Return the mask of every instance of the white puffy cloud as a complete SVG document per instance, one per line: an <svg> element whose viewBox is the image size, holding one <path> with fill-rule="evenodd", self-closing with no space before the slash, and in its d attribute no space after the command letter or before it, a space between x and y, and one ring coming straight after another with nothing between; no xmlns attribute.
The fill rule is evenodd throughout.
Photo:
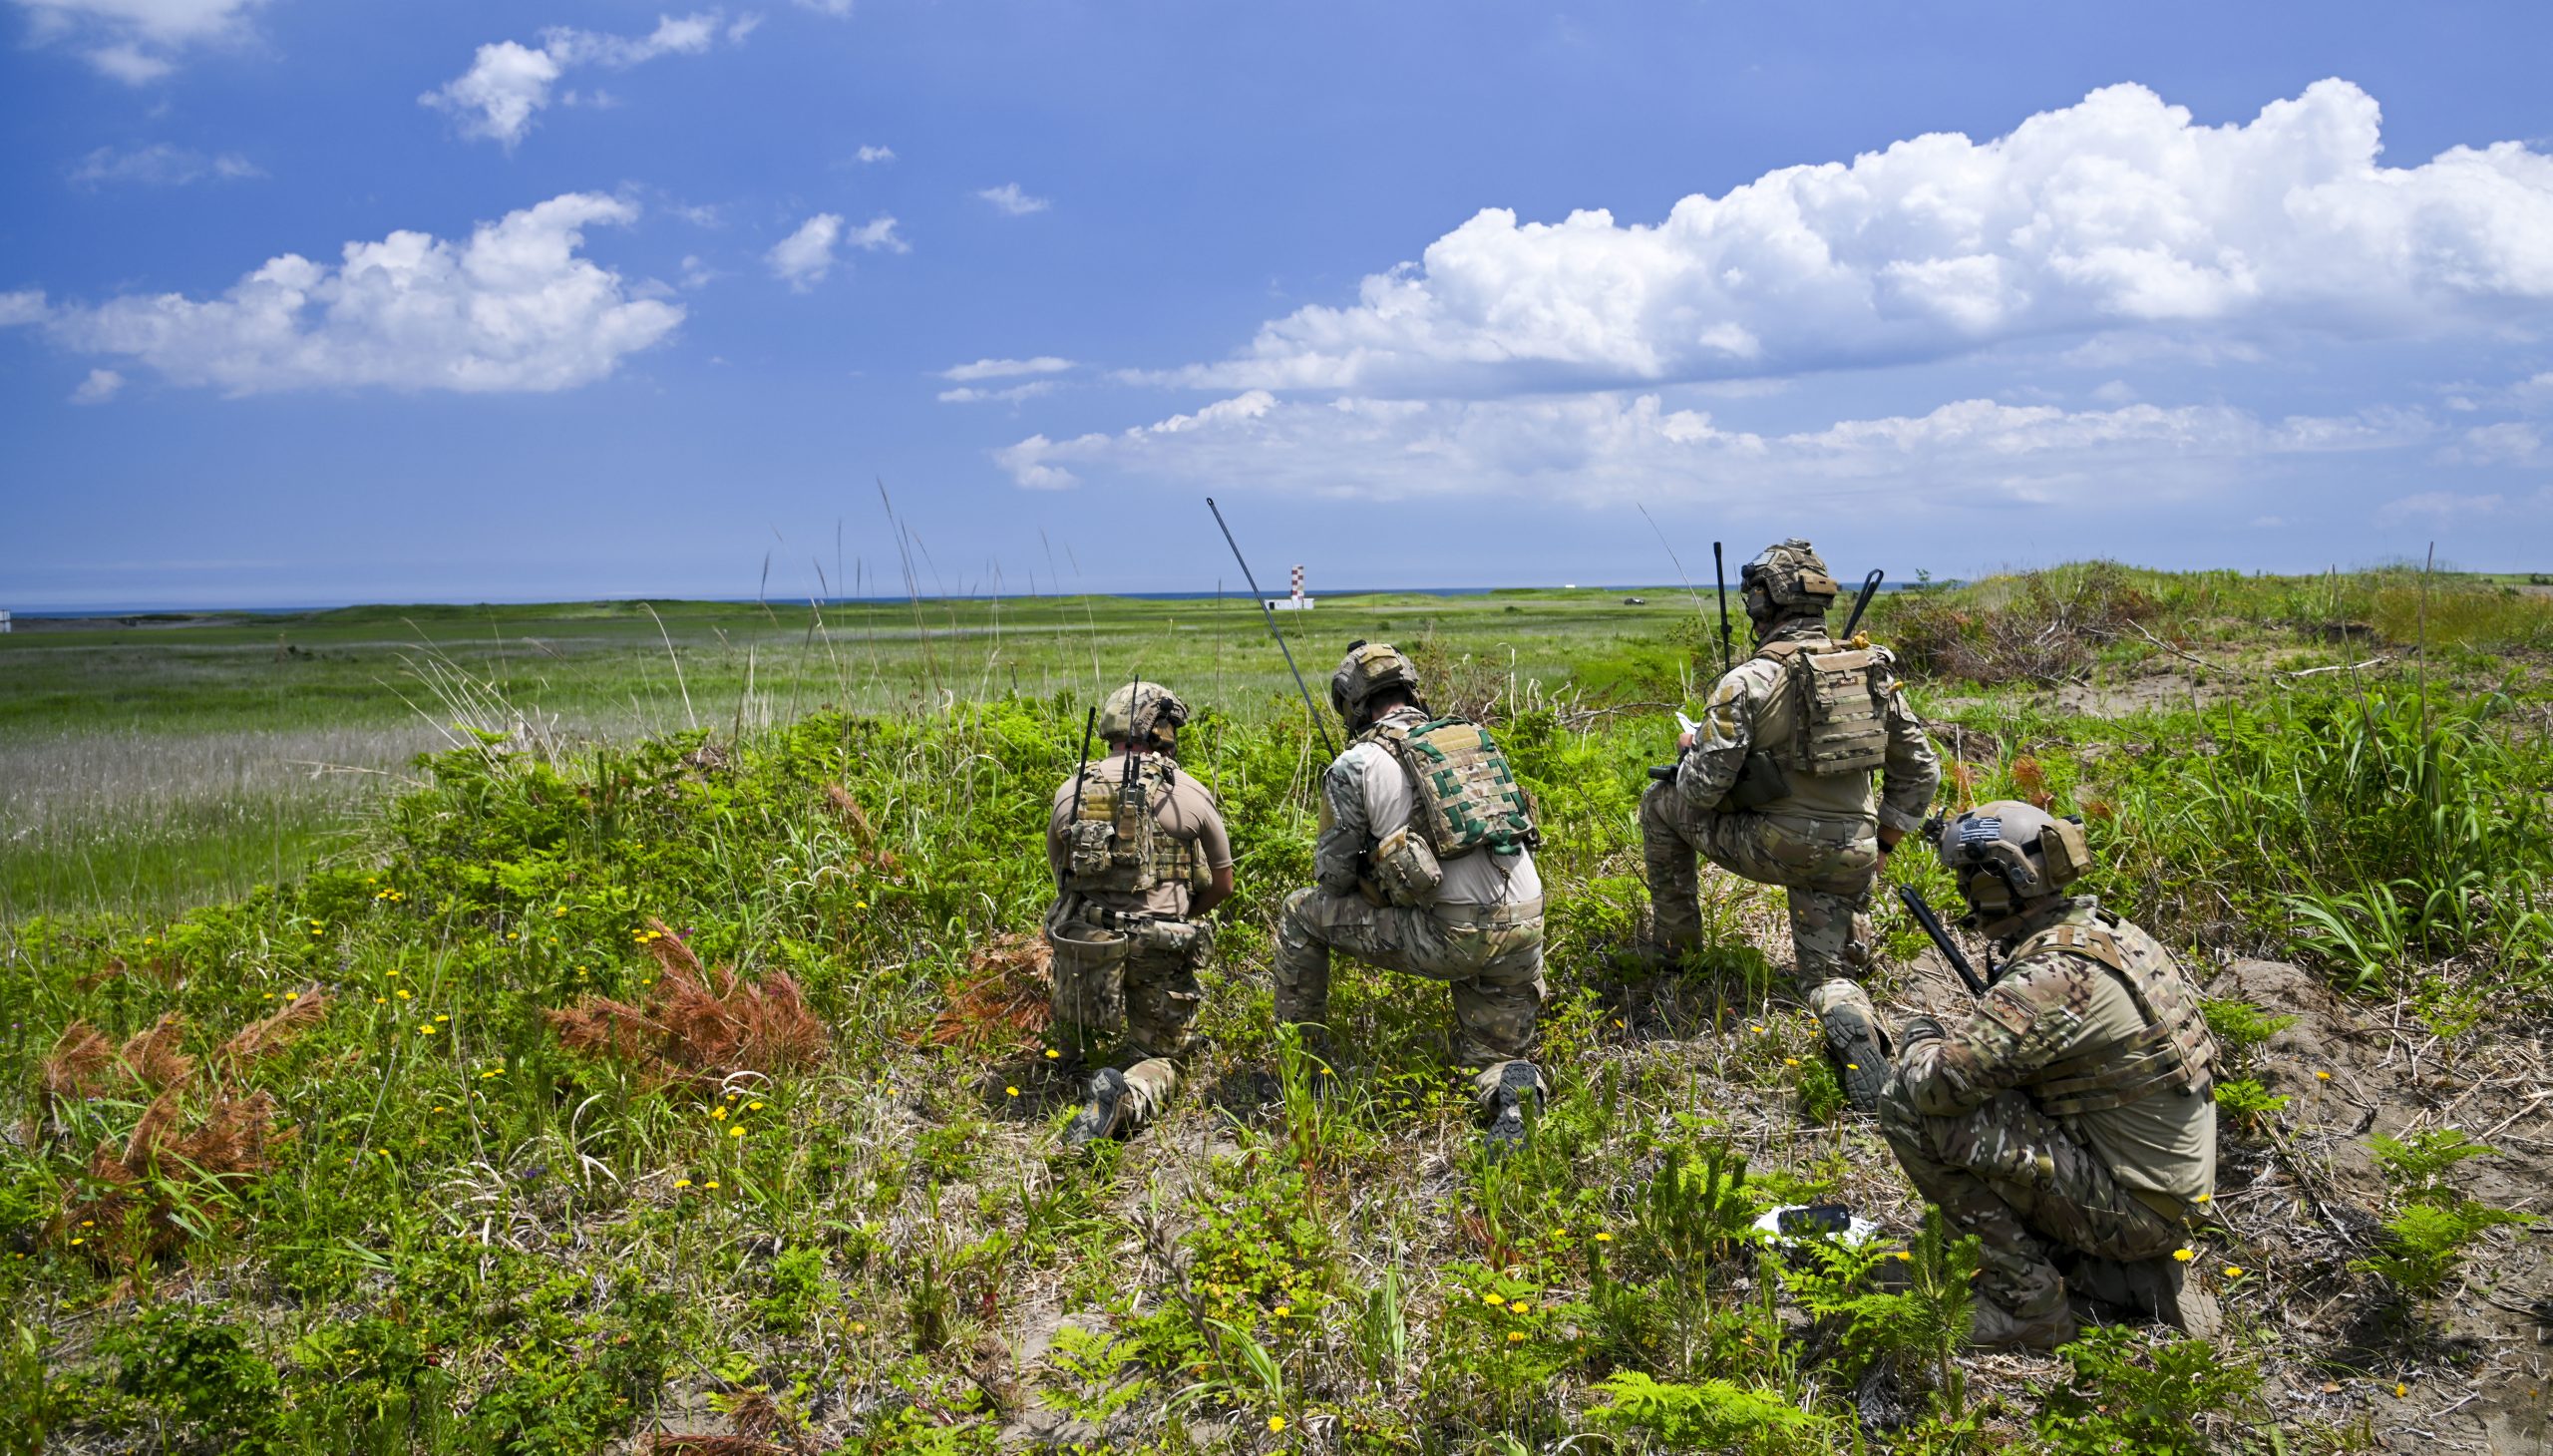
<svg viewBox="0 0 2553 1456"><path fill-rule="evenodd" d="M299 389L364 387L471 392L546 391L574 387L605 377L628 355L664 340L685 316L679 305L640 296L618 274L578 255L585 227L634 221L635 205L600 194L567 193L478 226L466 241L401 230L379 241L345 243L336 267L288 253L273 258L216 297L198 301L179 294L126 295L95 306L47 305L41 294L0 298L0 319L41 322L56 341L79 352L126 357L153 367L175 383L218 388L234 396Z"/></svg>
<svg viewBox="0 0 2553 1456"><path fill-rule="evenodd" d="M978 190L975 195L1008 215L1019 216L1046 210L1052 205L1049 199L1026 194L1016 182Z"/></svg>
<svg viewBox="0 0 2553 1456"><path fill-rule="evenodd" d="M858 149L855 160L860 164L869 165L896 161L896 154L889 146L865 145Z"/></svg>
<svg viewBox="0 0 2553 1456"><path fill-rule="evenodd" d="M853 11L855 0L796 0L801 7L838 18L848 17Z"/></svg>
<svg viewBox="0 0 2553 1456"><path fill-rule="evenodd" d="M2522 422L2508 421L2467 429L2457 442L2441 453L2442 458L2451 463L2480 466L2523 465L2534 462L2543 452L2543 437L2536 427Z"/></svg>
<svg viewBox="0 0 2553 1456"><path fill-rule="evenodd" d="M835 260L834 251L845 224L840 214L820 213L810 217L766 254L766 261L774 275L798 291L809 291L829 274Z"/></svg>
<svg viewBox="0 0 2553 1456"><path fill-rule="evenodd" d="M1981 144L1959 134L1930 134L1840 163L1780 169L1718 196L1686 195L1657 224L1623 224L1601 209L1542 224L1490 207L1427 246L1419 261L1366 277L1353 305L1308 307L1269 323L1239 356L1157 377L1210 388L1347 389L1369 394L1488 394L1807 372L1935 359L1993 343L2054 336L2300 327L2378 335L2506 328L2512 313L2553 310L2553 158L2515 142L2450 150L2414 168L2381 167L2378 105L2348 81L2326 80L2238 125L2206 128L2141 85L2110 86Z"/></svg>
<svg viewBox="0 0 2553 1456"><path fill-rule="evenodd" d="M93 150L71 168L67 177L76 185L92 188L110 184L182 185L201 181L234 181L266 177L264 171L233 152L211 156L162 143L126 150L106 146Z"/></svg>
<svg viewBox="0 0 2553 1456"><path fill-rule="evenodd" d="M870 251L883 251L906 253L911 251L910 243L898 233L898 221L893 215L882 215L848 233L845 240L851 245Z"/></svg>
<svg viewBox="0 0 2553 1456"><path fill-rule="evenodd" d="M60 43L70 46L102 74L131 85L144 85L170 74L186 53L200 47L237 42L247 34L246 18L263 0L16 0L29 17L31 41L39 45Z"/></svg>
<svg viewBox="0 0 2553 1456"><path fill-rule="evenodd" d="M35 324L45 321L51 313L44 291L39 290L0 291L0 327Z"/></svg>
<svg viewBox="0 0 2553 1456"><path fill-rule="evenodd" d="M891 215L882 215L856 228L849 228L840 214L818 212L767 252L765 261L774 275L798 291L808 291L827 278L835 262L837 245L848 245L871 251L910 252L910 244L898 234L898 220Z"/></svg>
<svg viewBox="0 0 2553 1456"><path fill-rule="evenodd" d="M420 104L452 114L465 137L497 141L511 150L529 130L537 113L552 104L556 84L569 68L627 69L665 55L708 53L720 33L721 13L709 11L682 17L660 16L656 30L643 37L624 37L560 27L547 29L538 49L509 40L480 46L467 73L419 98ZM740 43L754 26L740 21L725 30L730 43ZM611 105L611 98L597 90L586 99L590 105Z"/></svg>
<svg viewBox="0 0 2553 1456"><path fill-rule="evenodd" d="M1459 402L1350 397L1315 402L1255 390L1135 429L1054 441L1040 434L994 452L995 461L1023 488L1058 489L1076 485L1081 471L1179 481L1210 480L1293 494L1386 499L1458 494L1512 494L1595 503L1709 493L1719 501L1751 498L1787 509L1936 490L2033 503L2114 497L2116 479L2137 479L2143 499L2228 484L2259 457L2386 448L2415 442L2432 428L2418 415L2264 420L2233 407L2129 405L2087 412L1964 399L1924 414L1840 421L1821 429L1774 435L1722 428L1707 412L1667 407L1658 394L1613 392Z"/></svg>
<svg viewBox="0 0 2553 1456"><path fill-rule="evenodd" d="M126 382L122 373L107 369L92 369L84 380L69 397L71 403L84 406L105 404L120 393Z"/></svg>
<svg viewBox="0 0 2553 1456"><path fill-rule="evenodd" d="M982 380L1061 373L1074 368L1074 361L1054 356L1037 356L1029 359L986 358L952 367L941 372L939 377L955 382L969 382Z"/></svg>

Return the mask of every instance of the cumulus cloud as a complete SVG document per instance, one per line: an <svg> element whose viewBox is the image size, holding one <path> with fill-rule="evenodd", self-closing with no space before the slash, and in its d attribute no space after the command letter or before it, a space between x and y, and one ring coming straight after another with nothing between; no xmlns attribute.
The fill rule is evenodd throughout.
<svg viewBox="0 0 2553 1456"><path fill-rule="evenodd" d="M0 295L0 321L40 322L57 342L80 352L129 358L154 368L176 384L216 388L234 396L302 389L363 387L470 392L551 391L585 384L609 375L623 358L667 338L685 316L681 306L638 295L618 274L578 255L587 226L631 223L636 206L598 193L567 193L478 226L466 241L398 230L379 241L346 243L335 267L289 253L273 258L216 297L198 301L179 294L125 295L95 306L48 304L41 294Z"/></svg>
<svg viewBox="0 0 2553 1456"><path fill-rule="evenodd" d="M112 184L181 186L201 181L234 181L266 177L265 172L234 152L211 156L162 143L126 150L103 146L89 153L68 171L69 181L75 185L93 189Z"/></svg>
<svg viewBox="0 0 2553 1456"><path fill-rule="evenodd" d="M766 254L766 261L774 275L798 291L809 291L829 274L835 260L834 250L845 226L840 214L819 213L809 218Z"/></svg>
<svg viewBox="0 0 2553 1456"><path fill-rule="evenodd" d="M1048 209L1051 204L1049 199L1026 194L1016 182L978 190L975 195L990 203L1000 211L1013 216L1027 215Z"/></svg>
<svg viewBox="0 0 2553 1456"><path fill-rule="evenodd" d="M828 277L837 259L836 247L844 244L871 251L910 252L910 244L898 234L898 219L884 214L857 228L848 228L841 214L818 213L808 219L766 254L766 262L773 274L799 292L808 291Z"/></svg>
<svg viewBox="0 0 2553 1456"><path fill-rule="evenodd" d="M864 145L857 150L856 161L861 164L869 165L896 161L896 154L890 147L870 145Z"/></svg>
<svg viewBox="0 0 2553 1456"><path fill-rule="evenodd" d="M2095 498L2124 471L2134 473L2153 499L2177 481L2194 490L2230 482L2258 457L2387 448L2417 441L2431 428L2419 415L2262 419L2232 407L2132 405L2084 412L1976 399L1947 404L1924 415L1844 420L1821 429L1774 435L1722 428L1707 412L1669 407L1654 393L1600 392L1510 399L1435 401L1358 397L1313 402L1257 389L1135 429L1054 441L1039 434L993 453L996 461L1022 488L1059 489L1076 485L1082 471L1180 481L1213 480L1298 494L1391 499L1462 493L1512 494L1600 503L1709 490L1720 500L1756 496L1789 510L1939 489L2032 504Z"/></svg>
<svg viewBox="0 0 2553 1456"><path fill-rule="evenodd" d="M208 46L238 42L247 35L246 18L263 0L16 0L29 17L31 39L36 45L66 44L103 75L131 85L143 85L169 75L189 52Z"/></svg>
<svg viewBox="0 0 2553 1456"><path fill-rule="evenodd" d="M107 369L92 369L86 378L69 397L71 403L85 406L108 403L120 393L126 382L122 373Z"/></svg>
<svg viewBox="0 0 2553 1456"><path fill-rule="evenodd" d="M941 370L939 377L955 382L969 382L993 379L1061 373L1074 368L1074 361L1054 356L1038 356L1029 359L987 358Z"/></svg>
<svg viewBox="0 0 2553 1456"><path fill-rule="evenodd" d="M682 17L660 16L657 29L643 37L625 37L561 27L546 29L538 49L510 40L481 45L467 73L419 98L420 104L452 114L465 137L497 141L510 150L528 133L537 114L553 103L558 80L570 69L590 66L622 71L665 55L708 53L720 33L721 13L712 10ZM741 22L726 28L729 43L740 43L754 26ZM610 105L608 96L597 91L586 98L589 105Z"/></svg>
<svg viewBox="0 0 2553 1456"><path fill-rule="evenodd" d="M2206 127L2141 85L2110 86L1982 143L1954 133L1923 136L1847 162L1780 169L1718 196L1686 195L1661 222L1625 224L1601 209L1542 224L1490 207L1427 246L1419 260L1366 278L1353 305L1307 307L1267 325L1239 356L1158 377L1214 388L1340 389L1370 394L1489 394L1761 376L1928 360L2017 338L2302 327L2380 335L2505 328L2511 313L2553 309L2553 158L2515 142L2450 150L2414 168L2381 167L2378 105L2350 82L2325 80L2237 125Z"/></svg>

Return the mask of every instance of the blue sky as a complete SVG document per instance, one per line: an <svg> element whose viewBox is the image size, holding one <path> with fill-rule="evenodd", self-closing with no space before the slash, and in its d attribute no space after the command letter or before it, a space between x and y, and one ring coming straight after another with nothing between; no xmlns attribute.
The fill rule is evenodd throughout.
<svg viewBox="0 0 2553 1456"><path fill-rule="evenodd" d="M718 594L808 594L841 556L863 584L898 584L880 480L925 551L924 588L1209 590L1238 581L1201 498L1221 499L1265 579L1299 559L1326 585L1654 581L1670 573L1641 506L1697 560L1711 539L1816 538L1841 569L1950 575L2105 553L2158 564L2306 569L2438 551L2471 568L2553 570L2553 14L2541 5L1448 4L1234 6L791 1L697 9L583 0L350 6L341 0L0 0L0 603L21 608Z"/></svg>

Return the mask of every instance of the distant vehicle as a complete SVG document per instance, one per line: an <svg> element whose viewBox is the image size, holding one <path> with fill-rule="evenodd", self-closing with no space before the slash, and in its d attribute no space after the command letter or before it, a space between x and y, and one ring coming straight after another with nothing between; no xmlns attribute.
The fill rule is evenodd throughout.
<svg viewBox="0 0 2553 1456"><path fill-rule="evenodd" d="M1636 595L1623 598L1623 604L1636 606L1646 605L1645 598Z"/></svg>

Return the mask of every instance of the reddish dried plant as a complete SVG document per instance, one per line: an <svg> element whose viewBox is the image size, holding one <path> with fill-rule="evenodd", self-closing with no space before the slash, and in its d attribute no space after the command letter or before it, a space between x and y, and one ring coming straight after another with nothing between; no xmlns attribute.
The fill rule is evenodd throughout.
<svg viewBox="0 0 2553 1456"><path fill-rule="evenodd" d="M843 823L864 860L881 874L892 874L898 867L897 857L880 846L878 830L855 797L839 784L828 783L824 788L824 796Z"/></svg>
<svg viewBox="0 0 2553 1456"><path fill-rule="evenodd" d="M714 1084L739 1071L776 1072L809 1065L819 1057L830 1040L825 1023L807 1008L795 979L781 971L749 983L728 966L704 972L692 951L663 922L651 920L646 946L661 968L649 995L638 1004L599 996L585 996L569 1007L546 1013L563 1044L569 1049L626 1063L652 1084Z"/></svg>
<svg viewBox="0 0 2553 1456"><path fill-rule="evenodd" d="M977 1052L1017 1049L1034 1045L1051 1024L1051 947L1040 934L1004 934L976 948L969 956L966 971L943 988L946 1005L916 1039L933 1045L958 1047Z"/></svg>
<svg viewBox="0 0 2553 1456"><path fill-rule="evenodd" d="M145 1261L164 1262L181 1252L202 1225L201 1195L234 1192L269 1170L272 1149L287 1136L274 1130L274 1099L262 1089L242 1097L217 1090L185 1131L185 1088L173 1085L156 1097L120 1150L111 1139L97 1146L86 1170L87 1193L75 1195L57 1217L53 1231L59 1241L104 1267L131 1269Z"/></svg>
<svg viewBox="0 0 2553 1456"><path fill-rule="evenodd" d="M2015 786L2023 799L2044 811L2053 804L2053 796L2048 790L2045 769L2035 758L2023 757L2013 760L2010 771Z"/></svg>
<svg viewBox="0 0 2553 1456"><path fill-rule="evenodd" d="M240 1029L215 1054L216 1062L234 1069L243 1069L278 1053L324 1018L333 998L327 994L314 989L299 993L279 1010Z"/></svg>

